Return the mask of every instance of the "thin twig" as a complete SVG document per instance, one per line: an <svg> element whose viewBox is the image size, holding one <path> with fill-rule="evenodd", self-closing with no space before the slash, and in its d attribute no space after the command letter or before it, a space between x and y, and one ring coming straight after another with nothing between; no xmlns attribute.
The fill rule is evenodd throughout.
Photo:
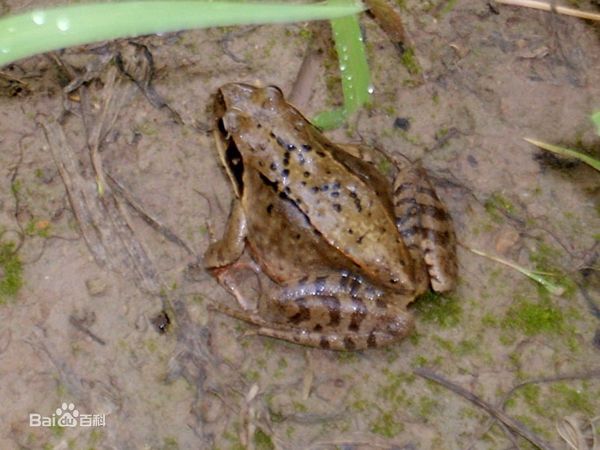
<svg viewBox="0 0 600 450"><path fill-rule="evenodd" d="M69 317L69 323L75 327L78 330L82 332L88 336L97 343L101 345L106 345L106 342L101 338L92 332L89 328L84 325L84 321L76 318L71 314Z"/></svg>
<svg viewBox="0 0 600 450"><path fill-rule="evenodd" d="M536 434L527 428L524 424L508 415L500 409L484 401L479 397L430 370L426 368L416 368L414 373L424 378L438 383L468 400L485 411L493 417L501 422L509 428L542 450L554 450L553 446L543 440Z"/></svg>
<svg viewBox="0 0 600 450"><path fill-rule="evenodd" d="M139 201L118 181L109 173L105 172L106 178L113 190L120 196L141 216L144 221L170 241L181 247L191 255L195 254L191 248L179 237L158 219L146 212L140 201Z"/></svg>
<svg viewBox="0 0 600 450"><path fill-rule="evenodd" d="M496 0L498 3L510 5L527 7L547 11L553 11L557 13L584 19L600 21L600 14L590 12L582 11L575 9L562 6L554 5L544 2L533 0Z"/></svg>

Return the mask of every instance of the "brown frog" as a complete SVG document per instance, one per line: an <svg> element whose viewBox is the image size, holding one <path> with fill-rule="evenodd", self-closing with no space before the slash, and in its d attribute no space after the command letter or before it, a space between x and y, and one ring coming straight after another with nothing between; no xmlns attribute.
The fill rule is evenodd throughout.
<svg viewBox="0 0 600 450"><path fill-rule="evenodd" d="M412 315L406 310L407 304L430 287L441 292L453 289L457 271L454 229L446 209L438 198L423 169L419 167L394 168L391 178L387 178L376 167L387 158L375 150L334 144L285 100L280 89L273 86L263 88L232 82L218 89L215 105L216 120L215 135L219 156L236 192L224 236L209 247L205 255L205 266L224 284L222 275L236 263L246 247L259 268L272 280L274 286L262 295L254 309L217 306L225 313L259 326L257 333L305 345L337 350L355 350L386 345L405 337L413 327ZM248 303L238 297L242 306Z"/></svg>

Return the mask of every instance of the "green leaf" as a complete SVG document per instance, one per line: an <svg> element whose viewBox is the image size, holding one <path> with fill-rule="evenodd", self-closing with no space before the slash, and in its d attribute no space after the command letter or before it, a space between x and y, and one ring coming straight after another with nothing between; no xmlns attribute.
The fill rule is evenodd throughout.
<svg viewBox="0 0 600 450"><path fill-rule="evenodd" d="M363 7L353 1L346 1L342 4L310 4L260 3L216 1L177 1L127 1L77 5L37 10L0 19L0 67L22 58L49 51L71 46L86 44L98 41L156 33L161 33L196 28L253 24L278 23L336 18L360 12Z"/></svg>
<svg viewBox="0 0 600 450"><path fill-rule="evenodd" d="M599 136L600 134L600 111L598 111L591 115L591 119L594 124L596 127L596 132Z"/></svg>

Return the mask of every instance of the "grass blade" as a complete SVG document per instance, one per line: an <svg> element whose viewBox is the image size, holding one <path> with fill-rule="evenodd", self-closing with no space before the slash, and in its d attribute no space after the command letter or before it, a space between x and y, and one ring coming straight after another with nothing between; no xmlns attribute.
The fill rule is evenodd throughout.
<svg viewBox="0 0 600 450"><path fill-rule="evenodd" d="M545 276L538 272L531 271L508 260L488 254L472 248L467 248L472 252L478 255L492 260L516 270L526 276L540 284L548 291L552 294L559 296L565 292L565 288L552 282Z"/></svg>
<svg viewBox="0 0 600 450"><path fill-rule="evenodd" d="M363 8L353 1L347 1L342 4L307 4L245 3L221 1L162 1L130 1L77 5L37 10L0 19L0 66L39 53L104 40L196 28L219 26L292 22L297 21L330 19L360 12Z"/></svg>
<svg viewBox="0 0 600 450"><path fill-rule="evenodd" d="M528 138L524 138L524 140L545 150L564 156L568 157L575 158L589 165L600 172L600 161L580 152L566 148L550 144L540 141L533 139Z"/></svg>

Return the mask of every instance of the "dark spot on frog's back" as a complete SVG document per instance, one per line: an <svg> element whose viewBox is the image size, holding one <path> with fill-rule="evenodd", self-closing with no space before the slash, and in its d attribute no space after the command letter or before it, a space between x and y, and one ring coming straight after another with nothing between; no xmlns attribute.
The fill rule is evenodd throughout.
<svg viewBox="0 0 600 450"><path fill-rule="evenodd" d="M272 213L274 205L273 204L269 204L266 209L267 213L270 214Z"/></svg>
<svg viewBox="0 0 600 450"><path fill-rule="evenodd" d="M319 345L322 349L328 349L330 348L330 344L328 339L326 336L322 336L320 340Z"/></svg>
<svg viewBox="0 0 600 450"><path fill-rule="evenodd" d="M342 208L341 204L336 203L335 202L332 206L336 212L341 212Z"/></svg>

